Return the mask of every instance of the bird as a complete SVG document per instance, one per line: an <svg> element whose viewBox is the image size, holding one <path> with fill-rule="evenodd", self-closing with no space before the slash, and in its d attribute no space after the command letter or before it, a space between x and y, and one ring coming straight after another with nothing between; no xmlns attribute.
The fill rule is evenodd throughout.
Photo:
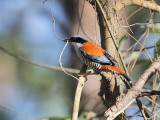
<svg viewBox="0 0 160 120"><path fill-rule="evenodd" d="M102 71L108 71L108 70L117 74L121 75L129 82L130 88L133 86L132 83L132 78L129 76L122 70L117 66L118 62L106 51L100 47L91 42L86 38L80 35L76 35L65 39L64 42L71 42L73 45L77 53L79 58L80 58L82 62L94 70L95 73L100 73ZM140 109L141 109L142 103L137 97L136 100L136 101ZM149 116L146 111L144 108L145 115Z"/></svg>
<svg viewBox="0 0 160 120"><path fill-rule="evenodd" d="M86 38L84 36L78 35L76 35L69 38L67 38L63 41L67 42L67 41L72 43L75 49L78 56L81 60L81 61L92 69L93 69L95 73L100 73L101 71L105 71L107 70L123 76L129 83L131 86L131 82L132 78L129 76L122 70L117 66L118 62L106 51L100 47L95 44L91 42Z"/></svg>

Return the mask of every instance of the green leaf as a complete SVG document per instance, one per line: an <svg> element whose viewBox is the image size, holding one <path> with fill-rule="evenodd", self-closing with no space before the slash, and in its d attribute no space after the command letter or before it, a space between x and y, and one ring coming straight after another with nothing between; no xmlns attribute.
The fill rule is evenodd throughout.
<svg viewBox="0 0 160 120"><path fill-rule="evenodd" d="M151 64L151 61L148 59L138 59L136 63L138 65L140 65L147 66Z"/></svg>
<svg viewBox="0 0 160 120"><path fill-rule="evenodd" d="M78 118L78 120L88 120L85 118L80 118L82 117Z"/></svg>
<svg viewBox="0 0 160 120"><path fill-rule="evenodd" d="M70 117L52 117L48 118L40 119L41 120L71 120Z"/></svg>
<svg viewBox="0 0 160 120"><path fill-rule="evenodd" d="M140 27L141 29L149 28L150 33L153 33L154 32L154 33L160 33L160 23L148 24L147 25L140 25ZM154 29L152 30L152 29ZM154 31L153 30L154 30Z"/></svg>
<svg viewBox="0 0 160 120"><path fill-rule="evenodd" d="M119 41L120 42L123 40L127 39L127 35L126 34L122 36Z"/></svg>
<svg viewBox="0 0 160 120"><path fill-rule="evenodd" d="M154 50L154 56L156 59L158 53L158 57L160 54L160 45L159 47L160 43L160 38L156 44L157 50L158 51Z"/></svg>
<svg viewBox="0 0 160 120"><path fill-rule="evenodd" d="M145 25L141 25L140 28L146 28L146 26Z"/></svg>
<svg viewBox="0 0 160 120"><path fill-rule="evenodd" d="M152 32L156 33L160 33L160 23L153 23L155 24L150 24L148 25L150 33L154 33ZM152 31L153 28L154 31Z"/></svg>

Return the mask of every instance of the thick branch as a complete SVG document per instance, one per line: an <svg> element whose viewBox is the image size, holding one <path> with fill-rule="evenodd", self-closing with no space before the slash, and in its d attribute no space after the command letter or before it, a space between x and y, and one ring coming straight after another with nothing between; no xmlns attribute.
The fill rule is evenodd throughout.
<svg viewBox="0 0 160 120"><path fill-rule="evenodd" d="M88 66L84 64L83 64L80 72L79 75L77 88L76 89L74 102L72 116L72 120L78 120L78 114L79 110L80 100L82 92L84 85L84 84L87 79L85 76L86 71Z"/></svg>
<svg viewBox="0 0 160 120"><path fill-rule="evenodd" d="M119 0L121 1L117 2L113 8L117 11L127 6L134 5L141 6L145 8L159 12L160 12L160 6L158 5L154 2L143 0Z"/></svg>
<svg viewBox="0 0 160 120"><path fill-rule="evenodd" d="M79 79L75 94L74 105L73 107L72 120L78 120L78 116L80 101L81 95L84 85L85 80L86 82L86 78L82 76L80 77L79 78Z"/></svg>
<svg viewBox="0 0 160 120"><path fill-rule="evenodd" d="M151 64L151 65L140 77L133 87L128 91L124 97L117 102L116 103L115 105L114 105L105 112L105 116L107 117L107 120L111 120L113 119L125 110L134 100L136 98L139 96L139 92L135 91L136 90L141 90L144 85L151 76L159 69L160 69L160 58L159 56L158 60L157 60Z"/></svg>
<svg viewBox="0 0 160 120"><path fill-rule="evenodd" d="M121 53L118 49L118 45L117 45L115 37L114 37L112 32L111 31L110 27L109 26L109 22L108 24L107 18L104 11L103 10L102 6L99 1L100 0L96 0L97 3L99 8L100 8L101 13L104 19L104 21L106 25L105 27L107 28L110 35L111 36L105 36L107 39L107 37L111 37L112 38L112 42L113 42L116 49L119 55L120 60L125 71L125 73L129 74L128 73L127 68L126 67ZM111 19L113 17L112 15ZM106 30L106 29L105 28L105 30Z"/></svg>
<svg viewBox="0 0 160 120"><path fill-rule="evenodd" d="M15 54L11 52L10 52L1 46L0 45L0 50L12 57L14 57L14 58L27 63L40 67L49 69L62 71L61 67L54 66L42 64L37 63L30 60L26 58ZM79 70L77 70L69 68L65 68L63 69L67 72L74 73L79 73Z"/></svg>

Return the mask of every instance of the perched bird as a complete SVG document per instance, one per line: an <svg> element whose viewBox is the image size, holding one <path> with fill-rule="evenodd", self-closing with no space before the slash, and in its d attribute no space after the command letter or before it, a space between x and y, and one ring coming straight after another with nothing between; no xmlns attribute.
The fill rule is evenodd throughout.
<svg viewBox="0 0 160 120"><path fill-rule="evenodd" d="M75 48L79 58L81 59L83 63L87 65L94 70L95 73L100 73L101 71L108 70L116 73L123 76L127 81L131 82L131 78L123 71L117 66L117 61L106 51L100 47L88 41L88 39L82 36L78 35L77 35L65 40L65 42L67 41L72 43L73 44Z"/></svg>

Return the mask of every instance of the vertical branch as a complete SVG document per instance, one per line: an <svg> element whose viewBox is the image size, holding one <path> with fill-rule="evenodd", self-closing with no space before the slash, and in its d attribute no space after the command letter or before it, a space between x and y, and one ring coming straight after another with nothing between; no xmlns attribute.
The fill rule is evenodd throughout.
<svg viewBox="0 0 160 120"><path fill-rule="evenodd" d="M113 9L111 5L110 1L108 1L107 11L106 11L108 14L107 18L102 7L101 2L100 4L99 0L96 0L97 4L100 9L101 10L97 11L99 15L100 21L101 38L102 42L102 48L103 46L107 51L111 51L109 53L113 55L111 56L115 56L117 52L125 72L128 74L128 72L123 59L121 54L118 49L118 44L117 46L116 39L119 37L115 35L118 34L119 31L116 31L117 28L115 26L116 23L114 18L117 16L115 16L116 14L114 10L113 12ZM112 30L110 26L114 27L112 28ZM104 4L103 2L102 4ZM104 42L104 46L103 45Z"/></svg>
<svg viewBox="0 0 160 120"><path fill-rule="evenodd" d="M79 74L78 83L75 94L74 102L72 116L72 120L78 120L78 116L80 101L81 95L84 85L85 80L86 82L86 77L84 77L85 74L88 66L84 64L83 63L81 70Z"/></svg>
<svg viewBox="0 0 160 120"><path fill-rule="evenodd" d="M118 59L119 54L117 54L118 52L118 48L116 39L118 38L118 34L117 36L118 31L116 29L115 25L116 23L115 18L116 18L112 8L111 3L113 1L108 0L107 2L102 0L101 1L97 0L96 0L99 9L97 10L99 17L99 21L101 37L101 43L103 48L108 52L116 59ZM118 85L119 81L119 79L116 79L115 75L114 74L110 72L106 73L107 72L101 72L102 79L101 82L101 88L99 94L102 98L103 100L104 98L105 105L108 109L110 107L116 102L120 95L120 86ZM117 120L121 118L122 117L121 115L117 117Z"/></svg>
<svg viewBox="0 0 160 120"><path fill-rule="evenodd" d="M79 79L75 94L74 105L73 107L72 120L78 120L78 114L80 101L82 90L84 86L84 82L86 81L86 78L82 76L80 77L79 78Z"/></svg>

